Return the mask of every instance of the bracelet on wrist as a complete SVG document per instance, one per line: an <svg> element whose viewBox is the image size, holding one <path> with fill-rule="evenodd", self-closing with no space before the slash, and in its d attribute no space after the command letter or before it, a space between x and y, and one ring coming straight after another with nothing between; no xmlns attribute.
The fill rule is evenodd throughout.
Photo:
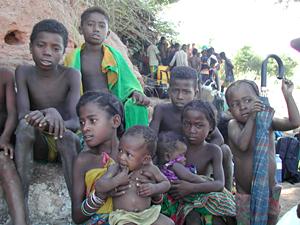
<svg viewBox="0 0 300 225"><path fill-rule="evenodd" d="M81 207L81 211L83 214L84 215L89 217L95 214L95 212L88 212L85 207L86 203L86 199L82 202Z"/></svg>
<svg viewBox="0 0 300 225"><path fill-rule="evenodd" d="M152 197L152 200L151 200L153 204L161 204L163 201L163 194L161 194L160 193L159 198L158 200L154 200Z"/></svg>
<svg viewBox="0 0 300 225"><path fill-rule="evenodd" d="M97 196L95 192L96 191L93 191L90 196L93 202L97 204L98 205L103 205L104 204L106 199L103 197Z"/></svg>

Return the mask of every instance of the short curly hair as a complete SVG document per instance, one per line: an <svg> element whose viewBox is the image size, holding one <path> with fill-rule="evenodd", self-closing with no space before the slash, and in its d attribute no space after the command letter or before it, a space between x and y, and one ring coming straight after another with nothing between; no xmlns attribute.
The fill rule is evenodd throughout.
<svg viewBox="0 0 300 225"><path fill-rule="evenodd" d="M241 79L243 80L238 80L230 84L227 88L225 94L225 98L227 103L229 103L229 98L233 88L235 87L239 87L240 85L245 84L249 86L254 92L258 97L260 95L258 86L257 85L254 81L245 79Z"/></svg>
<svg viewBox="0 0 300 225"><path fill-rule="evenodd" d="M91 7L85 10L81 15L81 22L80 22L82 26L83 23L87 18L90 14L94 13L98 13L104 16L107 21L107 22L109 26L109 16L105 10L100 7L94 6L96 7Z"/></svg>
<svg viewBox="0 0 300 225"><path fill-rule="evenodd" d="M160 165L162 165L166 163L165 159L165 155L168 153L170 153L175 152L178 148L178 147L177 143L180 142L186 145L187 141L185 139L183 135L174 131L170 131L166 132L161 132L158 137L157 149L158 163Z"/></svg>
<svg viewBox="0 0 300 225"><path fill-rule="evenodd" d="M30 41L32 44L37 37L37 35L41 32L46 32L59 34L62 37L63 41L64 51L67 46L68 42L68 32L65 26L60 22L54 19L45 19L35 24L33 28L32 32L30 36Z"/></svg>
<svg viewBox="0 0 300 225"><path fill-rule="evenodd" d="M123 136L136 136L141 135L143 138L146 145L146 148L149 153L151 156L152 157L155 155L157 146L157 136L154 130L151 128L147 126L136 125L131 127L126 130Z"/></svg>
<svg viewBox="0 0 300 225"><path fill-rule="evenodd" d="M208 121L211 128L211 130L210 132L214 130L215 129L217 124L216 113L215 113L216 111L214 106L212 103L200 100L193 100L185 105L182 112L182 119L183 119L186 112L190 110L194 110L203 113Z"/></svg>
<svg viewBox="0 0 300 225"><path fill-rule="evenodd" d="M115 115L119 115L121 119L121 124L118 128L117 133L119 138L124 132L124 112L123 105L119 99L117 97L110 93L97 91L86 91L80 98L76 106L76 111L78 116L80 116L80 108L88 104L88 103L92 103L96 104L99 108L105 111L110 117L110 118L114 116Z"/></svg>
<svg viewBox="0 0 300 225"><path fill-rule="evenodd" d="M171 71L170 81L170 85L171 87L174 81L179 79L182 80L192 80L194 85L194 88L197 89L197 83L198 79L197 72L196 70L190 67L186 66L175 66Z"/></svg>

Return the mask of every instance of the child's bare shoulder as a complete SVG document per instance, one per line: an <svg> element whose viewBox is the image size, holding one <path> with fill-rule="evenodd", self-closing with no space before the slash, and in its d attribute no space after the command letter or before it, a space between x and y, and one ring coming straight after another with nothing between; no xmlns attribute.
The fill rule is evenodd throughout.
<svg viewBox="0 0 300 225"><path fill-rule="evenodd" d="M231 119L228 123L228 130L230 134L231 132L229 131L232 131L241 130L241 126L243 126L235 119Z"/></svg>
<svg viewBox="0 0 300 225"><path fill-rule="evenodd" d="M162 103L158 104L155 108L155 110L156 114L160 114L163 118L164 116L165 115L169 115L173 113L174 112L173 107L171 103Z"/></svg>
<svg viewBox="0 0 300 225"><path fill-rule="evenodd" d="M209 153L207 154L216 155L222 154L222 150L221 149L218 145L210 143L206 143L204 146L205 150Z"/></svg>
<svg viewBox="0 0 300 225"><path fill-rule="evenodd" d="M11 71L5 68L0 68L0 78L1 76L0 82L1 86L4 85L11 83L14 81L14 73Z"/></svg>
<svg viewBox="0 0 300 225"><path fill-rule="evenodd" d="M155 179L156 175L160 173L161 173L160 170L155 164L151 163L152 164L149 164L142 169L142 175L146 175L148 178L151 177Z"/></svg>
<svg viewBox="0 0 300 225"><path fill-rule="evenodd" d="M155 165L151 163L150 164L144 165L141 171L143 171L140 173L144 173L144 172L153 174L153 173L155 170Z"/></svg>
<svg viewBox="0 0 300 225"><path fill-rule="evenodd" d="M83 151L82 151L77 155L76 159L76 163L83 164L90 164L93 160L94 162L95 158L101 158L101 156L99 155L94 154L91 150L85 150Z"/></svg>
<svg viewBox="0 0 300 225"><path fill-rule="evenodd" d="M62 73L66 76L71 77L69 78L74 78L74 76L79 76L80 78L80 72L77 70L73 68L64 66L62 65L60 65L62 70Z"/></svg>
<svg viewBox="0 0 300 225"><path fill-rule="evenodd" d="M151 164L150 163L148 167L149 169L148 170L154 173L158 171L160 171L159 167L156 165L152 163Z"/></svg>
<svg viewBox="0 0 300 225"><path fill-rule="evenodd" d="M80 168L80 170L85 172L93 168L101 168L103 167L102 160L102 156L95 154L92 151L88 150L87 151L83 151L78 154L75 160L74 165L76 168Z"/></svg>
<svg viewBox="0 0 300 225"><path fill-rule="evenodd" d="M76 158L76 162L80 163L81 164L87 162L93 157L94 157L94 153L93 155L88 149L87 151L83 151L78 154Z"/></svg>
<svg viewBox="0 0 300 225"><path fill-rule="evenodd" d="M170 103L160 103L156 105L155 108L155 109L160 111L167 110L171 110L172 106L172 104Z"/></svg>
<svg viewBox="0 0 300 225"><path fill-rule="evenodd" d="M17 78L21 76L24 77L22 78L27 77L31 75L35 72L34 70L35 66L31 65L19 65L16 69L16 79L19 79Z"/></svg>

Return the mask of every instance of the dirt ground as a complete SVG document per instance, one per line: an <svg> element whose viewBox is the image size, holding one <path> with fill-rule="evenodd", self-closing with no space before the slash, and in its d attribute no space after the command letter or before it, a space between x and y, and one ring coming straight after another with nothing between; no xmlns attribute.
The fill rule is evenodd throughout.
<svg viewBox="0 0 300 225"><path fill-rule="evenodd" d="M280 217L281 217L294 206L300 203L300 183L295 184L293 185L289 183L285 182L281 184L283 188L282 190L280 199L281 209Z"/></svg>

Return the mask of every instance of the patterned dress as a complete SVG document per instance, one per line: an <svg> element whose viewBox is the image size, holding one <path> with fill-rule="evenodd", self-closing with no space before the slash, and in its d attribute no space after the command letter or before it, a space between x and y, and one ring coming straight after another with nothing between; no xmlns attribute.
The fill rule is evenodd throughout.
<svg viewBox="0 0 300 225"><path fill-rule="evenodd" d="M236 208L234 196L229 191L224 188L222 192L199 193L191 194L179 200L174 200L171 195L168 194L164 196L164 200L162 204L162 208L161 212L172 219L176 225L183 225L185 221L185 217L193 210L199 213L203 216L202 220L202 224L208 225L212 224L212 216L227 216L234 217L236 214ZM183 156L180 156L175 159L170 161L162 166L161 170L169 180L178 180L177 176L172 170L172 166L176 163L180 162ZM197 174L194 166L190 165L185 166L193 173ZM209 182L212 180L209 178L204 176L200 176Z"/></svg>

